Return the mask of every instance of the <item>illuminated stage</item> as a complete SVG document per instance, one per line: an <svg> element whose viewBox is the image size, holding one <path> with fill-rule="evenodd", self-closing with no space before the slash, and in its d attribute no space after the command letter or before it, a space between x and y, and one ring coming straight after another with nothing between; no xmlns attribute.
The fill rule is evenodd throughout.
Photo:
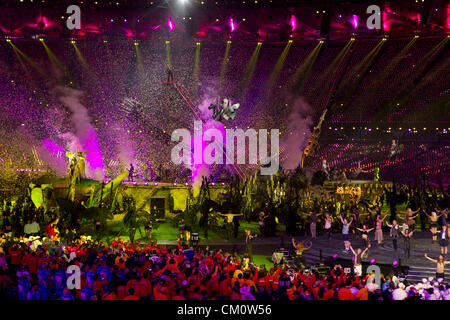
<svg viewBox="0 0 450 320"><path fill-rule="evenodd" d="M187 201L192 184L180 183L182 184L174 183L164 182L122 181L119 186L117 192L115 192L116 200L120 207L124 196L129 196L135 199L137 208L145 211L150 212L152 205L151 203L154 198L164 199L164 208L165 214L180 210L184 211L186 208ZM93 187L99 188L101 182L93 180L82 180L76 187L75 198L81 200L85 200L90 197ZM52 182L55 198L63 198L67 195L68 187L66 180L60 180ZM225 192L226 187L224 183L219 183L215 184L211 184L209 188L212 201L217 200L220 194ZM110 196L108 194L104 199Z"/></svg>

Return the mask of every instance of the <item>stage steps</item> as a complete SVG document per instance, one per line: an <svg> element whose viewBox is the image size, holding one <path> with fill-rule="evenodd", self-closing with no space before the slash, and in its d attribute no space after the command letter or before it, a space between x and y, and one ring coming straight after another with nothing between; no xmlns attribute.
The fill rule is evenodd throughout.
<svg viewBox="0 0 450 320"><path fill-rule="evenodd" d="M407 281L412 281L415 283L422 282L423 277L424 278L435 277L436 273L436 269L437 268L433 267L409 266L409 271L406 277ZM445 276L444 283L448 283L450 280L450 271L447 267L447 269L445 269Z"/></svg>

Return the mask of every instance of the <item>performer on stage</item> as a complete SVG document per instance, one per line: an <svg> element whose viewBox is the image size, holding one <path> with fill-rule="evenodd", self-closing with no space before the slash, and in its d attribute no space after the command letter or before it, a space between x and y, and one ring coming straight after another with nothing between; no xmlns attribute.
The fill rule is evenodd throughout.
<svg viewBox="0 0 450 320"><path fill-rule="evenodd" d="M353 206L351 215L353 216L354 220L354 227L357 232L359 227L361 227L360 217L366 216L370 214L368 213L364 213L366 214L359 213L358 208L355 206ZM370 221L368 220L370 219L365 218L363 224L364 226L364 224L368 225Z"/></svg>
<svg viewBox="0 0 450 320"><path fill-rule="evenodd" d="M443 218L442 217L443 222L442 220L443 225L447 225L447 229L450 233L450 218L447 216L449 215L448 208L444 209L445 210L440 210L436 208L435 207L436 212L437 212L441 213ZM450 237L450 234L449 235Z"/></svg>
<svg viewBox="0 0 450 320"><path fill-rule="evenodd" d="M373 228L371 228L369 229L366 224L364 224L362 229L358 228L356 229L361 232L362 239L364 246L364 248L368 250L369 249L371 245L370 246L370 241L368 236L369 232L370 232L375 229Z"/></svg>
<svg viewBox="0 0 450 320"><path fill-rule="evenodd" d="M444 257L442 254L439 256L439 260L436 260L431 258L425 253L424 255L426 259L427 259L435 263L436 263L436 279L445 279L445 265L450 263L450 261L444 261Z"/></svg>
<svg viewBox="0 0 450 320"><path fill-rule="evenodd" d="M134 175L134 167L132 163L131 162L129 170L128 181L130 181L134 182L133 173Z"/></svg>
<svg viewBox="0 0 450 320"><path fill-rule="evenodd" d="M439 234L439 244L441 248L441 254L445 256L447 255L447 251L449 242L448 240L449 238L447 230L447 225L444 225L442 228L441 232Z"/></svg>
<svg viewBox="0 0 450 320"><path fill-rule="evenodd" d="M258 222L260 230L261 235L264 235L264 223L265 219L269 217L269 215L265 215L265 214L262 210L258 215Z"/></svg>
<svg viewBox="0 0 450 320"><path fill-rule="evenodd" d="M353 219L353 217L348 223L347 218L342 218L342 216L340 216L340 219L343 225L342 230L343 237L345 249L344 251L345 253L349 253L350 249L349 230L351 223L352 225Z"/></svg>
<svg viewBox="0 0 450 320"><path fill-rule="evenodd" d="M332 225L332 220L329 213L326 213L325 218L325 232L326 232L328 239L328 243L331 239Z"/></svg>
<svg viewBox="0 0 450 320"><path fill-rule="evenodd" d="M354 171L352 175L353 179L355 179L362 173L367 173L368 171L363 170L361 167L361 161L358 161L358 166L356 170Z"/></svg>
<svg viewBox="0 0 450 320"><path fill-rule="evenodd" d="M386 225L391 228L390 231L390 236L392 239L394 251L397 251L398 247L398 233L400 232L399 227L396 220L394 219L392 223L392 225L387 222Z"/></svg>
<svg viewBox="0 0 450 320"><path fill-rule="evenodd" d="M411 229L405 224L405 226L404 230L400 230L400 231L404 238L404 260L407 261L410 257L410 242L414 231Z"/></svg>
<svg viewBox="0 0 450 320"><path fill-rule="evenodd" d="M233 214L231 210L231 208L226 214L218 213L220 215L225 217L226 227L227 232L227 236L228 240L231 240L233 231L233 227L234 227L233 223L234 217L240 216L244 215L242 213L240 214Z"/></svg>
<svg viewBox="0 0 450 320"><path fill-rule="evenodd" d="M309 217L310 225L310 230L312 238L313 239L317 238L316 237L317 223L317 218L323 213L316 214L315 212L311 212L308 214L305 213L305 215Z"/></svg>
<svg viewBox="0 0 450 320"><path fill-rule="evenodd" d="M327 163L326 159L323 159L322 162L322 171L324 171L327 177L327 180L329 180L329 174L330 168L328 164Z"/></svg>
<svg viewBox="0 0 450 320"><path fill-rule="evenodd" d="M382 216L387 214L389 211L387 210L383 212L382 213L381 209L379 205L376 205L375 208L375 210L367 209L369 213L377 215L382 215Z"/></svg>
<svg viewBox="0 0 450 320"><path fill-rule="evenodd" d="M437 234L438 222L438 218L444 214L437 215L435 211L431 212L431 215L429 215L424 211L426 215L430 218L431 222L430 226L430 230L432 234L432 242L433 244L436 240L437 242Z"/></svg>
<svg viewBox="0 0 450 320"><path fill-rule="evenodd" d="M167 73L168 79L167 77L167 82L174 82L173 73L171 69L169 68L167 69Z"/></svg>
<svg viewBox="0 0 450 320"><path fill-rule="evenodd" d="M356 275L361 276L362 274L362 266L361 261L362 263L362 258L368 249L367 247L363 252L359 247L356 252L354 250L351 245L350 248L352 252L354 255L354 270Z"/></svg>
<svg viewBox="0 0 450 320"><path fill-rule="evenodd" d="M247 230L246 228L245 232L246 236L246 243L247 253L251 263L252 262L253 262L252 248L252 244L253 238L257 237L257 235L253 235L251 232L251 230Z"/></svg>
<svg viewBox="0 0 450 320"><path fill-rule="evenodd" d="M383 239L382 225L384 220L387 216L387 214L385 214L383 218L381 214L379 214L376 216L376 220L375 237L376 242L377 240L378 245L382 245Z"/></svg>
<svg viewBox="0 0 450 320"><path fill-rule="evenodd" d="M417 214L420 210L420 208L415 211L412 211L411 208L407 208L407 211L405 212L400 212L397 214L402 215L404 214L404 221L413 232L415 228L415 218L417 218L418 214Z"/></svg>
<svg viewBox="0 0 450 320"><path fill-rule="evenodd" d="M367 223L371 226L375 226L376 228L376 224L378 216L383 216L387 214L388 212L388 210L382 212L380 207L381 206L377 205L374 207L374 211L369 208L367 208L367 209L370 214L367 219L368 221L369 219L370 223ZM375 215L375 217L371 216L374 215Z"/></svg>
<svg viewBox="0 0 450 320"><path fill-rule="evenodd" d="M292 238L292 244L295 250L295 256L294 261L296 261L296 263L300 263L299 262L304 265L306 264L306 262L303 256L302 257L303 252L308 250L312 247L312 243L311 241L308 247L305 247L305 244L301 241L297 242L296 243L294 238Z"/></svg>

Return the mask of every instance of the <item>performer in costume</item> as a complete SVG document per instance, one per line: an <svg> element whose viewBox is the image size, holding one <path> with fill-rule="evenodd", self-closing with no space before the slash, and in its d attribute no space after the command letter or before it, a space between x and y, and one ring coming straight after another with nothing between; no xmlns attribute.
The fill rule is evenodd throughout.
<svg viewBox="0 0 450 320"><path fill-rule="evenodd" d="M174 82L174 79L172 70L169 67L167 70L167 82Z"/></svg>
<svg viewBox="0 0 450 320"><path fill-rule="evenodd" d="M230 240L232 236L233 230L234 225L233 224L234 217L240 216L244 215L242 213L240 214L233 214L231 210L231 208L226 214L218 213L220 215L225 217L225 219L227 234L228 240Z"/></svg>
<svg viewBox="0 0 450 320"><path fill-rule="evenodd" d="M309 217L310 225L310 230L312 239L314 239L316 238L317 220L317 218L323 213L318 213L318 214L314 212L310 212L309 214L305 213L305 215Z"/></svg>
<svg viewBox="0 0 450 320"><path fill-rule="evenodd" d="M436 240L437 242L437 234L438 222L438 218L444 214L437 215L435 211L431 212L431 215L429 215L424 211L431 221L430 226L430 230L432 234L432 242L433 244Z"/></svg>
<svg viewBox="0 0 450 320"><path fill-rule="evenodd" d="M367 247L363 252L359 247L356 252L354 250L351 245L350 248L351 250L354 255L354 270L356 275L361 276L362 274L362 258L368 249Z"/></svg>
<svg viewBox="0 0 450 320"><path fill-rule="evenodd" d="M436 212L438 212L442 214L442 223L443 225L447 225L447 229L449 232L449 237L450 235L450 218L448 217L449 211L448 213L448 208L447 208L443 210L438 210L440 209L435 208Z"/></svg>
<svg viewBox="0 0 450 320"><path fill-rule="evenodd" d="M378 245L382 245L383 239L382 225L384 220L387 216L385 213L384 217L380 214L376 216L376 223L375 238L376 242L377 240Z"/></svg>
<svg viewBox="0 0 450 320"><path fill-rule="evenodd" d="M441 254L445 256L447 255L447 253L449 242L448 240L449 238L447 230L447 225L444 225L442 228L441 232L439 234L439 243L441 250Z"/></svg>
<svg viewBox="0 0 450 320"><path fill-rule="evenodd" d="M340 216L340 219L343 225L342 230L343 237L345 248L344 252L347 253L349 252L350 248L349 229L353 221L353 219L352 217L349 223L346 218L342 218L342 216Z"/></svg>
<svg viewBox="0 0 450 320"><path fill-rule="evenodd" d="M370 246L369 233L370 232L375 229L373 228L371 228L369 229L366 224L364 224L362 229L358 228L356 229L361 232L361 235L363 243L365 249L369 249L371 245Z"/></svg>
<svg viewBox="0 0 450 320"><path fill-rule="evenodd" d="M80 178L85 177L85 165L86 155L89 151L79 151L77 146L75 154L68 151L67 150L66 155L69 159L69 164L66 171L68 182L69 193L68 196L69 200L74 201L75 199L75 187L76 183Z"/></svg>
<svg viewBox="0 0 450 320"><path fill-rule="evenodd" d="M405 212L400 212L397 214L401 215L404 215L404 221L412 231L414 231L415 223L415 218L417 218L418 214L417 214L420 210L420 208L415 211L412 211L411 208L407 208L407 211Z"/></svg>
<svg viewBox="0 0 450 320"><path fill-rule="evenodd" d="M328 241L329 243L331 239L332 225L332 220L329 213L326 213L325 218L325 231L327 235Z"/></svg>
<svg viewBox="0 0 450 320"><path fill-rule="evenodd" d="M439 260L436 260L431 258L425 253L424 255L426 259L427 259L435 263L436 263L436 279L445 279L445 265L449 264L450 262L450 261L444 261L444 257L442 254L439 256Z"/></svg>
<svg viewBox="0 0 450 320"><path fill-rule="evenodd" d="M404 238L404 260L407 261L410 257L410 243L412 236L414 232L405 224L404 225L404 230L400 230L400 231Z"/></svg>
<svg viewBox="0 0 450 320"><path fill-rule="evenodd" d="M257 237L257 235L253 235L251 232L251 230L247 230L246 228L245 232L246 236L246 244L247 252L250 262L253 262L252 248L252 244L253 238Z"/></svg>
<svg viewBox="0 0 450 320"><path fill-rule="evenodd" d="M134 182L134 176L133 178L134 172L134 167L132 163L131 162L130 167L128 171L129 173L128 177L128 181Z"/></svg>
<svg viewBox="0 0 450 320"><path fill-rule="evenodd" d="M265 234L264 233L264 223L265 219L269 217L269 215L265 215L265 214L262 210L260 213L259 211L258 218L258 222L260 230L261 235Z"/></svg>
<svg viewBox="0 0 450 320"><path fill-rule="evenodd" d="M390 237L392 238L393 246L394 250L397 251L398 245L398 235L400 231L399 229L399 225L398 225L396 220L394 219L392 223L392 225L387 222L386 225L391 228L390 231Z"/></svg>
<svg viewBox="0 0 450 320"><path fill-rule="evenodd" d="M302 257L303 252L308 250L312 247L312 243L311 241L308 247L305 247L305 244L301 241L297 242L296 243L294 238L292 238L292 244L295 250L295 255L294 262L295 260L298 265L300 263L304 265L306 264L306 262L303 256Z"/></svg>

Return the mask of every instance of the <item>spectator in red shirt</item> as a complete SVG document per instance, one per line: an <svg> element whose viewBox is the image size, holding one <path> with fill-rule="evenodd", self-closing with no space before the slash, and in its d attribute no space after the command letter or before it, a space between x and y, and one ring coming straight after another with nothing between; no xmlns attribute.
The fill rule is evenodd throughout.
<svg viewBox="0 0 450 320"><path fill-rule="evenodd" d="M102 300L118 300L118 298L116 294L114 292L112 288L113 287L109 285L110 286L107 286L106 291L104 294L103 293Z"/></svg>
<svg viewBox="0 0 450 320"><path fill-rule="evenodd" d="M345 284L341 284L340 288L338 292L338 299L341 300L354 300L355 298L349 287L350 285L349 281L348 280Z"/></svg>
<svg viewBox="0 0 450 320"><path fill-rule="evenodd" d="M140 300L139 297L134 294L135 292L133 288L129 288L128 291L128 296L125 297L124 300Z"/></svg>

